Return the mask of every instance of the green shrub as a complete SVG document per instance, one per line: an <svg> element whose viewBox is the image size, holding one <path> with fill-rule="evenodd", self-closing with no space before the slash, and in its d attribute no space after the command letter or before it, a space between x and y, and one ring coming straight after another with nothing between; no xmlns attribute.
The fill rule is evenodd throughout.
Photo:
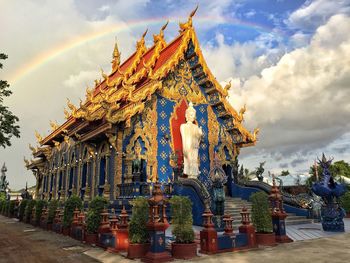
<svg viewBox="0 0 350 263"><path fill-rule="evenodd" d="M93 234L97 233L100 223L101 219L100 215L93 211L88 211L87 216L87 220L86 218L87 224L86 223L87 231L89 234Z"/></svg>
<svg viewBox="0 0 350 263"><path fill-rule="evenodd" d="M36 202L35 200L28 200L25 210L25 222L28 222L26 223L30 222L30 221L32 214L33 207L35 206Z"/></svg>
<svg viewBox="0 0 350 263"><path fill-rule="evenodd" d="M15 210L16 202L15 200L11 200L9 203L9 216L14 216Z"/></svg>
<svg viewBox="0 0 350 263"><path fill-rule="evenodd" d="M6 193L4 192L0 192L0 200L6 201Z"/></svg>
<svg viewBox="0 0 350 263"><path fill-rule="evenodd" d="M0 199L0 212L2 215L5 204L5 201L6 200Z"/></svg>
<svg viewBox="0 0 350 263"><path fill-rule="evenodd" d="M172 232L175 237L175 243L194 243L194 232L192 227L193 223L192 214L192 203L188 197L178 196L173 196L170 200L171 207L171 211L172 223L173 228Z"/></svg>
<svg viewBox="0 0 350 263"><path fill-rule="evenodd" d="M27 199L23 199L20 204L19 207L19 220L22 221L23 221L25 215L25 211L28 201Z"/></svg>
<svg viewBox="0 0 350 263"><path fill-rule="evenodd" d="M73 195L67 199L65 203L63 219L63 226L66 227L70 227L71 224L73 219L73 213L76 207L77 208L80 210L82 207L82 200L77 196Z"/></svg>
<svg viewBox="0 0 350 263"><path fill-rule="evenodd" d="M340 199L340 203L343 208L344 208L347 213L350 213L350 193L348 190Z"/></svg>
<svg viewBox="0 0 350 263"><path fill-rule="evenodd" d="M55 213L59 205L59 201L57 200L52 200L49 202L48 209L48 214L47 223L53 223L55 215Z"/></svg>
<svg viewBox="0 0 350 263"><path fill-rule="evenodd" d="M47 205L47 202L44 200L39 200L36 202L35 211L35 220L38 225L40 222L40 220L43 208Z"/></svg>
<svg viewBox="0 0 350 263"><path fill-rule="evenodd" d="M89 204L89 210L87 216L87 229L88 233L92 234L93 233L97 233L101 220L102 220L101 213L107 206L108 202L104 197L96 196Z"/></svg>
<svg viewBox="0 0 350 263"><path fill-rule="evenodd" d="M147 243L149 240L149 234L147 229L148 213L149 213L148 209L148 202L146 198L142 197L138 197L132 201L132 213L131 220L129 226L129 239L131 243Z"/></svg>
<svg viewBox="0 0 350 263"><path fill-rule="evenodd" d="M256 192L250 196L250 200L252 203L252 222L256 229L256 232L263 233L271 233L273 232L272 225L272 220L269 207L268 196L266 193L262 192Z"/></svg>
<svg viewBox="0 0 350 263"><path fill-rule="evenodd" d="M2 213L6 216L9 216L9 212L10 202L11 201L7 200L5 202L4 212Z"/></svg>

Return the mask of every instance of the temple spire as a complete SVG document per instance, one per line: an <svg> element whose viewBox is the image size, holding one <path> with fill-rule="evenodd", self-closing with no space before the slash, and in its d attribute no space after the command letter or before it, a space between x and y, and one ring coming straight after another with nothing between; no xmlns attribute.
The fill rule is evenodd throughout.
<svg viewBox="0 0 350 263"><path fill-rule="evenodd" d="M185 23L179 23L180 31L180 33L189 29L192 28L192 18L195 14L198 8L198 4L195 9L191 12L188 18L188 21Z"/></svg>
<svg viewBox="0 0 350 263"><path fill-rule="evenodd" d="M116 39L114 48L112 58L113 56L112 62L111 60L112 66L112 73L116 72L120 65L121 55L121 54L118 48L117 39Z"/></svg>
<svg viewBox="0 0 350 263"><path fill-rule="evenodd" d="M159 34L157 35L153 34L154 44L157 44L158 42L162 42L161 43L163 47L166 46L166 43L164 39L164 31L166 28L169 22L168 20L162 27Z"/></svg>

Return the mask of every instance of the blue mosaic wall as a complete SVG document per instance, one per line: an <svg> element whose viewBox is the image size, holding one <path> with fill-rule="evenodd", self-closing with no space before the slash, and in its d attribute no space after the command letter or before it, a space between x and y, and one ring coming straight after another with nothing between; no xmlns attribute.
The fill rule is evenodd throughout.
<svg viewBox="0 0 350 263"><path fill-rule="evenodd" d="M159 95L158 96L157 104L158 120L158 137L157 135L158 147L157 157L158 163L158 176L160 182L167 182L173 179L173 174L171 166L169 164L170 159L170 155L172 151L171 144L170 118L175 106L175 102L169 100ZM200 104L193 107L196 109L196 118L199 126L202 127L204 135L199 149L200 167L201 175L200 173L199 179L205 183L207 183L209 179L208 178L210 167L209 153L208 130L208 121L207 104Z"/></svg>
<svg viewBox="0 0 350 263"><path fill-rule="evenodd" d="M158 133L157 137L158 145L157 157L158 165L158 178L160 182L167 182L173 179L172 170L171 166L169 165L169 161L170 155L172 151L170 144L171 144L171 140L170 121L169 123L170 118L175 106L175 103L163 97L158 95L157 99L158 129Z"/></svg>

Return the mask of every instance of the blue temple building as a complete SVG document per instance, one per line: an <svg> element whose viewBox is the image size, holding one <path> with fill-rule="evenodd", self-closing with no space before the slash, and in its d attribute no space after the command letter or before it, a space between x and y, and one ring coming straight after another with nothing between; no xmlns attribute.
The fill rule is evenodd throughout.
<svg viewBox="0 0 350 263"><path fill-rule="evenodd" d="M173 183L182 175L181 171L183 162L180 125L185 122L185 112L190 101L195 107L197 124L204 130L199 149L200 180L205 187L209 178L209 174L214 164L214 155L218 156L225 172L230 176L233 163L239 154L241 148L255 145L258 129L251 133L242 125L245 108L237 112L226 99L230 84L223 88L212 74L205 61L193 26L191 15L186 23L180 23L180 34L168 44L164 39L164 32L166 25L161 28L159 34L153 35L154 45L146 48L145 41L147 30L136 44L136 51L121 64L117 43L114 48L111 72L107 75L103 70L101 80L96 80L94 88L86 90L86 97L77 107L68 101L69 110L65 110L66 121L62 124L51 123L52 132L45 136L36 135L39 143L37 147L30 146L33 156L30 161L25 160L27 168L32 170L37 180L36 198L48 200L53 199L64 200L73 194L81 197L85 202L97 195L106 197L111 203L141 195L149 195L154 182L158 181L163 185L165 192L171 194Z"/></svg>

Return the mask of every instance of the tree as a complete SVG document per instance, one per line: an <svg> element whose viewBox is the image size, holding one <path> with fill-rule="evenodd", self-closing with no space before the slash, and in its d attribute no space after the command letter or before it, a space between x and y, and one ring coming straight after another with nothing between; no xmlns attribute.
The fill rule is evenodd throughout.
<svg viewBox="0 0 350 263"><path fill-rule="evenodd" d="M350 165L346 162L344 160L340 160L330 165L330 172L334 179L338 181L341 181L341 176L347 177L350 178ZM314 182L316 181L315 172L315 167L311 165L309 172L311 176L307 179L306 184L310 186ZM318 165L317 170L319 178L321 178L323 172L322 167Z"/></svg>
<svg viewBox="0 0 350 263"><path fill-rule="evenodd" d="M289 170L282 170L281 175L282 176L286 176L290 175L290 174Z"/></svg>
<svg viewBox="0 0 350 263"><path fill-rule="evenodd" d="M4 97L9 97L12 93L12 91L8 89L10 85L6 81L2 80L0 80L0 146L4 147L5 148L7 146L11 146L10 138L11 140L12 136L19 138L20 136L19 126L17 124L18 120L19 121L18 117L14 115L11 111L9 111L8 107L4 105L3 104ZM2 69L3 64L2 66L1 60L3 60L7 59L7 55L0 53L0 69Z"/></svg>

